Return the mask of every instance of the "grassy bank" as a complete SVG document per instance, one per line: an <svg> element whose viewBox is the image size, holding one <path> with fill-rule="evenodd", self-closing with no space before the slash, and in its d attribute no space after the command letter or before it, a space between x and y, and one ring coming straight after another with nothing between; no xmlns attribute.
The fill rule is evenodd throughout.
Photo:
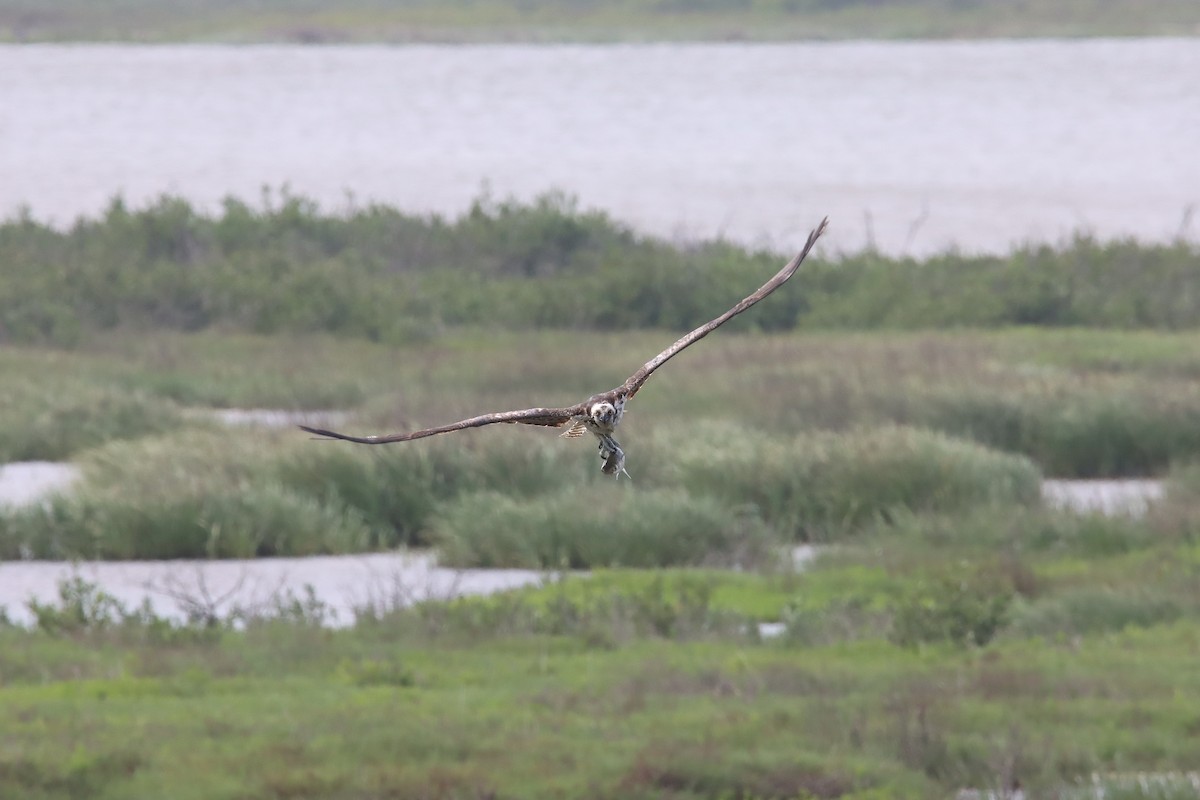
<svg viewBox="0 0 1200 800"><path fill-rule="evenodd" d="M1022 5L944 0L714 0L707 2L600 0L552 3L505 0L451 4L426 0L398 4L375 0L342 0L331 4L267 0L250 6L225 0L221 2L138 0L96 5L73 0L57 3L52 12L32 0L0 1L0 34L12 41L260 41L314 43L349 42L476 42L748 40L1133 35L1194 35L1200 25L1200 14L1188 0L1161 0L1149 5L1133 0L1082 0Z"/></svg>

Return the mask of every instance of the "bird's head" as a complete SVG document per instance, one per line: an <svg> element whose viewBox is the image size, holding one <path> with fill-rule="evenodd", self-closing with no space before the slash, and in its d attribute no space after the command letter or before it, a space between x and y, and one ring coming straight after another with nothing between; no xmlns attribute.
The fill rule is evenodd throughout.
<svg viewBox="0 0 1200 800"><path fill-rule="evenodd" d="M618 415L617 408L613 403L606 401L600 401L592 404L589 410L589 414L592 420L598 425L609 427L613 425L617 421Z"/></svg>

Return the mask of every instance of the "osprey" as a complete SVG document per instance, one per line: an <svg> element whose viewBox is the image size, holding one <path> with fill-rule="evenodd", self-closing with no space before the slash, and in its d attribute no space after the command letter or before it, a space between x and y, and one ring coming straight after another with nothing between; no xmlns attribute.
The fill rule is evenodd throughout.
<svg viewBox="0 0 1200 800"><path fill-rule="evenodd" d="M305 431L323 437L363 444L382 444L414 440L434 435L500 423L514 423L552 427L569 426L561 436L575 438L590 432L598 440L602 472L608 475L630 474L625 470L625 453L613 435L623 416L626 404L656 370L680 352L704 337L735 316L745 311L775 291L795 273L829 223L826 217L809 235L803 249L763 286L718 317L685 335L643 365L618 387L595 395L577 405L561 408L534 408L485 414L445 425L406 433L359 437L307 426L299 426Z"/></svg>

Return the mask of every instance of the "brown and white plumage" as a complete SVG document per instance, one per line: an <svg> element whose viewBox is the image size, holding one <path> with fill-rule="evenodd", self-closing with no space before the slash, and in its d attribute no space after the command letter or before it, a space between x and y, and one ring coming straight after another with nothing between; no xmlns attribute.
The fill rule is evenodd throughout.
<svg viewBox="0 0 1200 800"><path fill-rule="evenodd" d="M810 233L802 250L765 284L718 317L688 333L648 361L618 387L598 394L579 404L561 408L534 408L485 414L445 425L406 433L361 437L300 425L304 431L324 437L363 444L381 444L414 440L440 434L500 423L521 424L555 427L570 426L562 435L573 439L589 431L598 438L604 473L619 476L624 470L625 454L612 436L623 415L625 403L636 395L652 374L672 358L728 321L764 299L793 276L829 223L827 217Z"/></svg>

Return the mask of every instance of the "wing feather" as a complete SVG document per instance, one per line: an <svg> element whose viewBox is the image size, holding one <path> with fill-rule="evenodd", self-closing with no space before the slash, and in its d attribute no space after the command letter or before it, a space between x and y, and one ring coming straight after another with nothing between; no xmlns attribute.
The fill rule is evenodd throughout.
<svg viewBox="0 0 1200 800"><path fill-rule="evenodd" d="M772 293L792 277L828 226L827 216L810 233L802 250L765 284L718 317L688 333L646 363L625 381L616 391L628 398L632 397L655 371L680 352L701 339L734 317L748 309Z"/></svg>
<svg viewBox="0 0 1200 800"><path fill-rule="evenodd" d="M553 427L560 427L576 416L586 412L581 404L576 406L565 408L535 408L486 414L462 420L449 424L406 433L399 433L381 436L353 436L333 431L301 425L302 430L319 436L363 444L381 444L414 440L440 434L501 423L515 423Z"/></svg>

